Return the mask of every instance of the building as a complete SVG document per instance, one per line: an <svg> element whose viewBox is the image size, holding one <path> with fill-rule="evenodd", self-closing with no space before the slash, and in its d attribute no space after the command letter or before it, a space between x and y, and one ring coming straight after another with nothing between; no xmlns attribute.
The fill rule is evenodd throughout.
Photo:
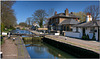
<svg viewBox="0 0 100 59"><path fill-rule="evenodd" d="M47 19L49 20L48 24L48 28L49 32L55 32L53 33L57 32L61 34L63 34L64 31L72 31L72 27L70 26L77 24L78 24L79 18L79 17L74 15L72 11L70 14L67 8L64 13L59 13L58 15L56 11L55 14L55 15Z"/></svg>
<svg viewBox="0 0 100 59"><path fill-rule="evenodd" d="M83 38L81 37L88 34L90 39L92 39L93 35L93 33L95 33L95 37L98 42L100 39L100 20L95 20L97 21L92 20L92 17L90 13L87 13L87 17L86 22L80 23L76 25L73 25L73 29L72 32L65 32L65 36L73 37L78 38Z"/></svg>

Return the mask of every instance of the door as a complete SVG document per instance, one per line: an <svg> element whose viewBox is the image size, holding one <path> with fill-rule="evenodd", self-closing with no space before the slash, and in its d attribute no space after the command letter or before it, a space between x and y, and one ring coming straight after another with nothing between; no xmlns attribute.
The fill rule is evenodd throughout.
<svg viewBox="0 0 100 59"><path fill-rule="evenodd" d="M83 28L83 37L85 34L85 28Z"/></svg>

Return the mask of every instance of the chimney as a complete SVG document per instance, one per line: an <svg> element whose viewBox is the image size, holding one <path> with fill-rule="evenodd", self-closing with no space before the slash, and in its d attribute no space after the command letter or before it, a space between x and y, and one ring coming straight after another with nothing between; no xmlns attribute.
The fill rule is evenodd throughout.
<svg viewBox="0 0 100 59"><path fill-rule="evenodd" d="M55 11L55 15L57 15L57 11Z"/></svg>
<svg viewBox="0 0 100 59"><path fill-rule="evenodd" d="M65 14L67 17L69 14L69 12L67 8L66 7Z"/></svg>
<svg viewBox="0 0 100 59"><path fill-rule="evenodd" d="M73 12L70 13L73 14Z"/></svg>
<svg viewBox="0 0 100 59"><path fill-rule="evenodd" d="M90 13L87 13L86 22L88 22L92 21L92 17Z"/></svg>

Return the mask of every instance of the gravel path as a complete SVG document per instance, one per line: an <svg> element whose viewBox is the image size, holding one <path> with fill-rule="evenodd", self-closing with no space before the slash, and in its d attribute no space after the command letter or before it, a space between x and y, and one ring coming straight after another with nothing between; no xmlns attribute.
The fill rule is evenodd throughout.
<svg viewBox="0 0 100 59"><path fill-rule="evenodd" d="M1 49L3 53L3 59L17 59L18 55L17 47L14 42L10 39L9 39L6 37L4 37L4 42L5 42L1 47Z"/></svg>
<svg viewBox="0 0 100 59"><path fill-rule="evenodd" d="M9 39L6 37L4 37L4 41L5 41L3 45L1 46L1 50L3 53L3 58L1 59L30 59L30 57L27 51L25 45L24 47L24 43L21 37L15 36L16 39L14 40L16 41L10 40L15 37L11 37L11 39Z"/></svg>

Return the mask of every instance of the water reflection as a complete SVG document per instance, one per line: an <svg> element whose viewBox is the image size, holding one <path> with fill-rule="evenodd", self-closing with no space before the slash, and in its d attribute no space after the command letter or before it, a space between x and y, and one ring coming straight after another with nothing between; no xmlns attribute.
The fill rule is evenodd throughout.
<svg viewBox="0 0 100 59"><path fill-rule="evenodd" d="M28 53L29 53L31 58L51 58L55 59L64 58L73 58L75 57L62 51L47 44L42 42L37 42L39 41L35 42L37 41L30 41L32 42L27 41L29 42L25 41L26 47L28 51Z"/></svg>
<svg viewBox="0 0 100 59"><path fill-rule="evenodd" d="M24 34L34 34L31 32L26 30L22 30L16 29L17 30L12 30L11 33L15 33Z"/></svg>

